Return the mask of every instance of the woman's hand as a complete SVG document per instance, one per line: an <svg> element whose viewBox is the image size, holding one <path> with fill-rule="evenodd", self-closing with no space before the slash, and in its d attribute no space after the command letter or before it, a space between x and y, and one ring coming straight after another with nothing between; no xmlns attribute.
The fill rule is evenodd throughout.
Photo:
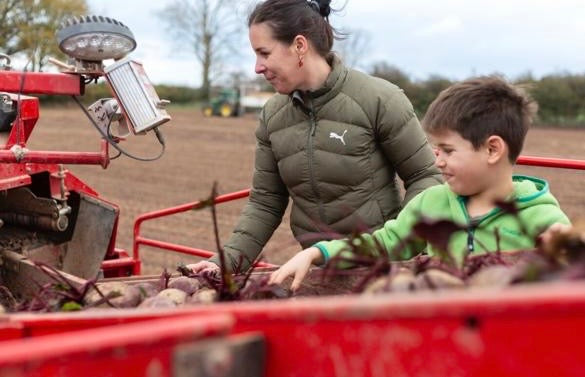
<svg viewBox="0 0 585 377"><path fill-rule="evenodd" d="M306 249L305 249L298 253L278 269L272 273L269 280L269 284L281 284L287 277L292 276L294 277L293 281L291 285L291 290L294 291L298 290L302 281L305 277L313 263L318 263L322 258L321 251L315 247L311 247Z"/></svg>
<svg viewBox="0 0 585 377"><path fill-rule="evenodd" d="M186 267L190 269L195 273L201 273L205 271L209 273L213 273L220 270L220 267L216 264L206 260L193 264L188 264Z"/></svg>

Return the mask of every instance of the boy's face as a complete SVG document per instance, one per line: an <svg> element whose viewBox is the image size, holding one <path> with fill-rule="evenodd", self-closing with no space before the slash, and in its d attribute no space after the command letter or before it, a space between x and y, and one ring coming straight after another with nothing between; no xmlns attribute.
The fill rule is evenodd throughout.
<svg viewBox="0 0 585 377"><path fill-rule="evenodd" d="M483 191L489 184L490 176L488 173L488 154L486 147L482 146L476 150L470 141L463 139L457 132L446 130L439 133L430 134L429 138L435 152L436 158L435 164L442 173L444 181L448 184L452 191L459 195L466 196L473 196Z"/></svg>

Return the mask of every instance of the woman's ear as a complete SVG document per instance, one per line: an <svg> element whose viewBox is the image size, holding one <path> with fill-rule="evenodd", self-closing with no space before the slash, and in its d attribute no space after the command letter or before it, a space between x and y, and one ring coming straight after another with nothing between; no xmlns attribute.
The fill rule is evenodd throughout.
<svg viewBox="0 0 585 377"><path fill-rule="evenodd" d="M293 40L293 42L291 46L296 54L300 56L304 56L307 52L309 47L308 45L308 41L305 36L301 35L297 35Z"/></svg>
<svg viewBox="0 0 585 377"><path fill-rule="evenodd" d="M506 143L501 137L496 135L492 135L487 139L485 143L488 155L488 163L495 163L499 162L503 158L508 159L508 148Z"/></svg>

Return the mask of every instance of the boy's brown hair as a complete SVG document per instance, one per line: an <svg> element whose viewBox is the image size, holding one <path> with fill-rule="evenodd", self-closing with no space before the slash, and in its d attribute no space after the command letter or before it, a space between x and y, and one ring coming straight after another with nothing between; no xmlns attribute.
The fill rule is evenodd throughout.
<svg viewBox="0 0 585 377"><path fill-rule="evenodd" d="M447 130L455 131L471 143L477 149L492 135L500 136L508 145L510 162L514 163L521 152L526 134L535 116L537 109L537 105L522 88L514 86L497 76L488 76L470 79L457 83L442 91L429 107L423 119L423 126L426 131L431 134Z"/></svg>

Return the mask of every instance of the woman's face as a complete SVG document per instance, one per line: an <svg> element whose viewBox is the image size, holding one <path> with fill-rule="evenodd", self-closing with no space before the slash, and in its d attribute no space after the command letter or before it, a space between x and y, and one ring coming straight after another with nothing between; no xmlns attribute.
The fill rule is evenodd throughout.
<svg viewBox="0 0 585 377"><path fill-rule="evenodd" d="M263 75L270 83L279 94L289 94L299 87L303 79L302 70L299 66L299 56L295 51L294 46L285 44L273 38L271 28L265 23L251 25L249 29L249 37L251 45L256 55L255 73Z"/></svg>

